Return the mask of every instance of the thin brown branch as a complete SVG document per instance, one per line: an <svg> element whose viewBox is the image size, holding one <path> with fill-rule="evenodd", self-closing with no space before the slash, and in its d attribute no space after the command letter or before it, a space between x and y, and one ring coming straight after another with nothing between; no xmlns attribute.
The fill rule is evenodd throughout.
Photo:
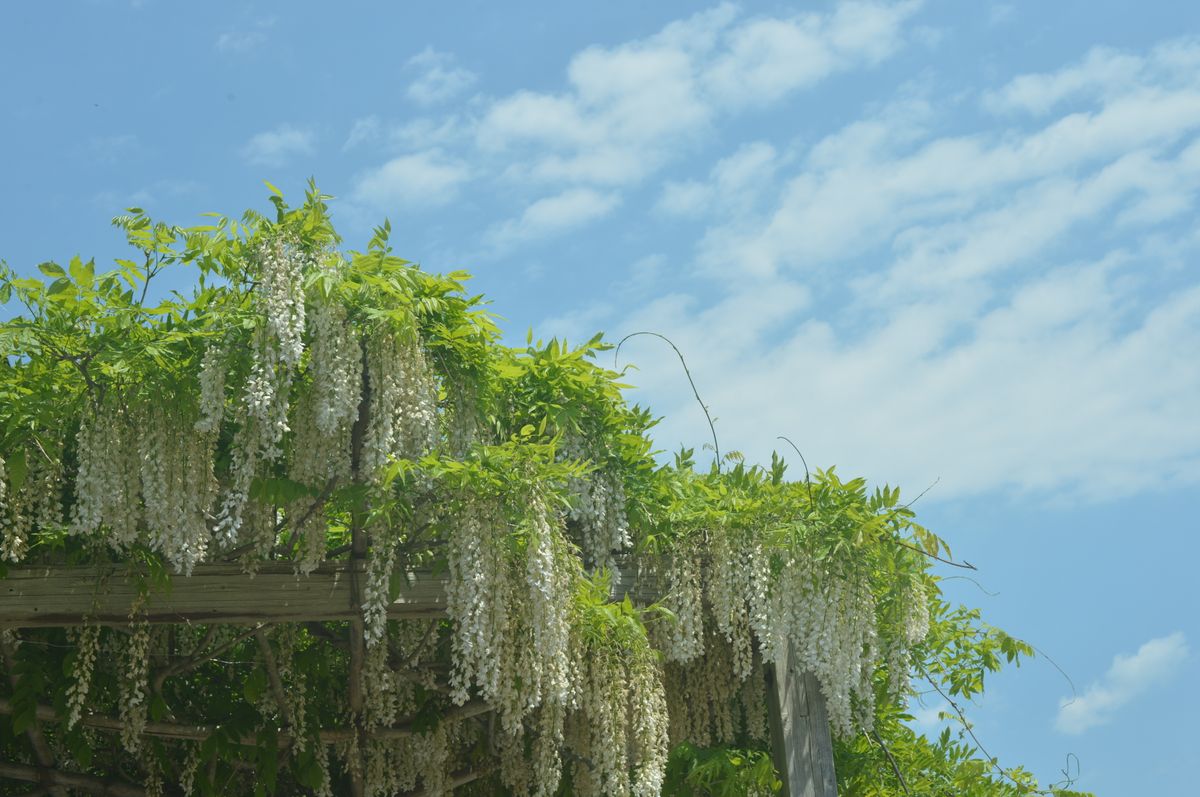
<svg viewBox="0 0 1200 797"><path fill-rule="evenodd" d="M39 767L16 763L0 762L0 777L42 784L51 787L67 788L108 797L145 797L146 793L143 788L126 782L99 778L83 774L66 772L46 767Z"/></svg>
<svg viewBox="0 0 1200 797"><path fill-rule="evenodd" d="M314 499L300 518L294 521L281 519L275 528L276 535L290 522L292 526L292 531L286 544L276 551L281 553L292 550L298 542L301 530L314 513L326 503L337 485L337 477L330 477L323 489Z"/></svg>
<svg viewBox="0 0 1200 797"><path fill-rule="evenodd" d="M959 568L977 571L978 567L967 561L959 562L944 558L899 539L892 537L885 537L885 538L898 545L914 551L922 555L943 563Z"/></svg>
<svg viewBox="0 0 1200 797"><path fill-rule="evenodd" d="M993 769L1000 777L1011 782L1019 788L1026 789L1028 793L1042 795L1051 795L1050 791L1032 788L1017 780L1006 770L1000 766L997 759L991 755L973 731L973 727L959 704L943 690L924 668L919 663L916 667L924 678L955 712L964 730L968 734L979 751L990 762Z"/></svg>
<svg viewBox="0 0 1200 797"><path fill-rule="evenodd" d="M877 732L878 731L872 730L869 735L876 743L884 753L901 787L905 794L911 796L911 792L908 787L907 783L897 762L893 755Z"/></svg>
<svg viewBox="0 0 1200 797"><path fill-rule="evenodd" d="M185 673L217 657L256 633L263 626L259 624L210 650L195 654L187 659L174 663L155 674L152 682L154 693L161 693L162 687L166 679ZM217 626L213 626L206 634L201 643L214 637Z"/></svg>
<svg viewBox="0 0 1200 797"><path fill-rule="evenodd" d="M644 335L655 337L665 341L676 354L680 361L696 401L700 405L708 423L713 441L716 469L720 473L721 465L721 455L714 421L707 406L701 398L685 358L677 346L666 336L656 332L648 331L637 331L627 335L618 342L614 352L614 370L616 369L620 350L623 344L631 338Z"/></svg>
<svg viewBox="0 0 1200 797"><path fill-rule="evenodd" d="M254 629L254 634L262 655L275 702L287 728L293 727L293 721L283 682L280 676L275 657L266 633L263 627Z"/></svg>
<svg viewBox="0 0 1200 797"><path fill-rule="evenodd" d="M810 503L810 507L814 507L815 503L813 497L810 472L805 459L798 446L791 440L787 437L783 436L777 436L777 439L787 442L796 452L800 458L805 471L805 482L807 486L807 490Z"/></svg>
<svg viewBox="0 0 1200 797"><path fill-rule="evenodd" d="M41 730L40 724L35 717L26 730L26 734L34 753L35 758L41 767L53 769L55 763L53 754ZM0 651L9 674L9 680L15 694L19 691L21 678L17 673L16 651L13 645L7 638L0 636ZM67 797L67 791L60 786L54 785L49 788L56 797Z"/></svg>
<svg viewBox="0 0 1200 797"><path fill-rule="evenodd" d="M463 770L452 774L447 779L444 790L440 790L436 792L423 788L407 793L402 797L432 797L436 794L440 795L457 788L493 774L497 770L496 766L488 766L475 770Z"/></svg>

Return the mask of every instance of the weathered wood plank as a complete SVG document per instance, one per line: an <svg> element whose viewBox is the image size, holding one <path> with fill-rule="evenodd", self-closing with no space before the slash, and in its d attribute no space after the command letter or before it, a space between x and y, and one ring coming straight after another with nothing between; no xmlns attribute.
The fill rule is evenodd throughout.
<svg viewBox="0 0 1200 797"><path fill-rule="evenodd" d="M254 576L246 575L237 564L200 564L190 576L172 576L166 590L152 589L139 615L150 623L211 623L244 624L313 621L346 621L362 616L353 599L351 574L356 567L361 573L363 564L328 563L306 576L295 574L290 563L265 563ZM115 566L12 566L0 583L0 627L61 627L83 624L126 625L141 586L125 567ZM399 595L387 609L393 619L442 617L446 614L446 574L422 570L404 572ZM614 579L613 594L618 599L627 594L642 605L656 598L646 586L634 583L632 576Z"/></svg>
<svg viewBox="0 0 1200 797"><path fill-rule="evenodd" d="M836 797L837 793L830 728L824 699L815 676L799 670L793 649L789 645L775 662L766 665L767 693L772 749L775 766L784 785L781 793L789 797Z"/></svg>
<svg viewBox="0 0 1200 797"><path fill-rule="evenodd" d="M216 564L198 565L190 576L173 576L166 590L152 589L139 615L151 623L214 623L249 624L264 622L326 621L347 620L361 615L351 598L351 564L327 564L307 576L294 574L291 564L265 564L254 577L243 573L238 565ZM139 593L140 585L123 567L72 566L40 567L9 567L7 577L0 580L0 627L55 627L81 624L85 617L92 623L107 625L128 624L130 611ZM397 600L389 606L389 614L395 618L443 616L445 612L445 579L426 572L407 573Z"/></svg>

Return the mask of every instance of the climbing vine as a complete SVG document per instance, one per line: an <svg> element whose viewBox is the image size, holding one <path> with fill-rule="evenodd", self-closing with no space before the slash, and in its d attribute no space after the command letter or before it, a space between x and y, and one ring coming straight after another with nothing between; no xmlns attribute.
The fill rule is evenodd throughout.
<svg viewBox="0 0 1200 797"><path fill-rule="evenodd" d="M433 275L391 253L386 223L360 252L344 248L330 221L326 198L313 189L298 208L273 191L274 213L180 229L135 210L114 220L138 256L99 273L91 261L40 264L41 279L0 268L0 300L17 308L0 335L0 553L9 569L113 565L143 586L123 625L95 625L83 611L73 627L5 630L9 722L0 723L0 758L149 794L441 794L457 787L482 794L547 795L770 794L773 790L763 666L787 652L816 678L828 707L845 794L900 794L919 781L927 794L1003 793L1045 793L1025 773L985 764L965 740L919 738L903 721L913 672L962 697L978 692L986 672L1032 653L1028 646L943 603L931 563L949 552L891 489L823 470L792 481L781 457L761 468L729 455L713 469L697 468L686 450L664 465L652 450L650 412L624 401L620 373L601 367L596 356L611 347L599 336L575 348L560 340L507 347L481 299L466 292L467 274ZM290 566L298 581L348 560L358 616L349 622L319 618L235 625L148 622L155 599L208 565L237 565L248 583L266 567ZM389 614L406 578L417 572L444 574L445 613L415 620Z"/></svg>

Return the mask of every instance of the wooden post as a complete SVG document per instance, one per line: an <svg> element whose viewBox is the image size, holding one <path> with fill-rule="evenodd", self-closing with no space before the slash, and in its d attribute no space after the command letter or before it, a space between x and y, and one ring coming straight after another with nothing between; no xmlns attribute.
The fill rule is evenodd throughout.
<svg viewBox="0 0 1200 797"><path fill-rule="evenodd" d="M781 794L785 797L837 797L831 734L825 703L819 684L813 675L799 670L793 647L789 644L774 662L766 664L767 696L773 760L783 784Z"/></svg>

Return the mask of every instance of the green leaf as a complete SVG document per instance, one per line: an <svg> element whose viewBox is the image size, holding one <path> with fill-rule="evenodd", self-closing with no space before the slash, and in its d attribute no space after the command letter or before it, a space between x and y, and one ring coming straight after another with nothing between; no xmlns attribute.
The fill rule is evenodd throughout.
<svg viewBox="0 0 1200 797"><path fill-rule="evenodd" d="M19 448L6 459L6 468L8 475L8 479L11 490L14 493L20 490L24 484L28 471L28 465L24 449Z"/></svg>
<svg viewBox="0 0 1200 797"><path fill-rule="evenodd" d="M261 667L256 667L247 678L243 685L243 693L247 701L252 704L256 703L267 688L268 679L265 670Z"/></svg>
<svg viewBox="0 0 1200 797"><path fill-rule="evenodd" d="M87 288L92 288L94 277L94 262L90 260L84 263L79 257L74 257L70 263L70 273L72 278L81 286Z"/></svg>
<svg viewBox="0 0 1200 797"><path fill-rule="evenodd" d="M53 262L48 261L38 265L38 270L45 275L52 278L65 277L67 272L59 265Z"/></svg>

